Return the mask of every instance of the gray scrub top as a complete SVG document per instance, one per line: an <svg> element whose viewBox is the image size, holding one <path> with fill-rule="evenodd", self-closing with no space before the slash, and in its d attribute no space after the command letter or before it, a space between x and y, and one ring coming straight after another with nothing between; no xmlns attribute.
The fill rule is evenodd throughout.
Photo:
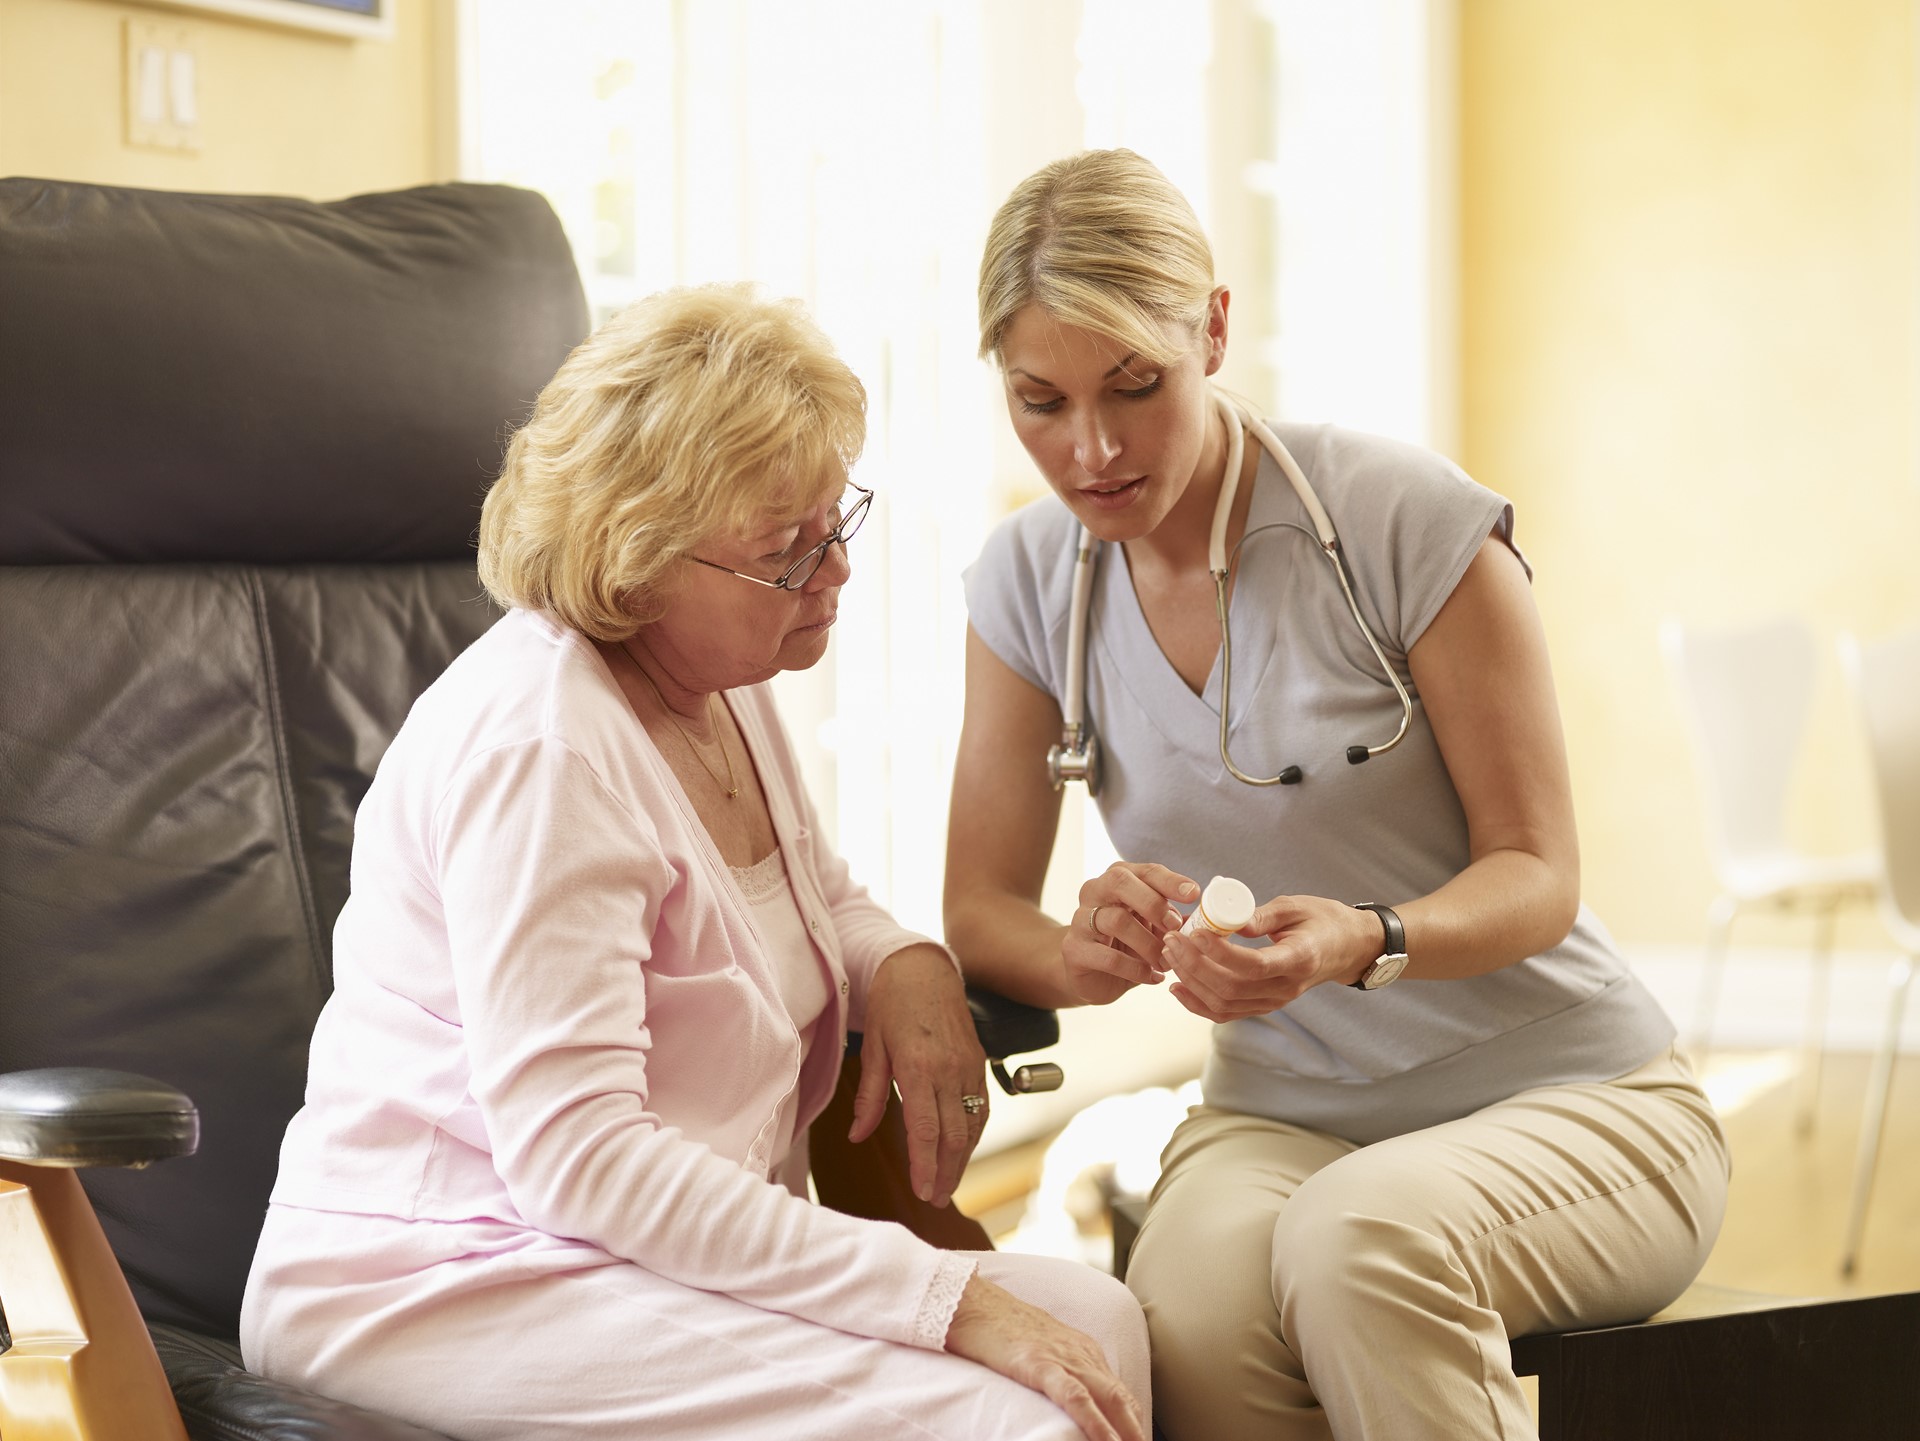
<svg viewBox="0 0 1920 1441"><path fill-rule="evenodd" d="M1220 873L1243 879L1260 900L1287 894L1397 904L1435 891L1469 863L1466 821L1405 660L1490 534L1512 544L1513 508L1439 456L1409 445L1326 426L1274 424L1335 525L1362 612L1415 701L1411 728L1399 747L1356 767L1344 760L1348 745L1382 743L1397 729L1402 710L1309 532L1312 524L1274 459L1262 451L1230 607L1235 660L1230 739L1237 766L1263 776L1295 763L1306 773L1299 785L1252 788L1230 778L1218 755L1220 660L1197 696L1177 674L1149 631L1120 546L1099 547L1087 645L1086 712L1102 750L1101 816L1122 858L1162 863L1202 883ZM1404 979L1375 993L1324 984L1275 1013L1217 1026L1202 1083L1207 1104L1302 1124L1362 1143L1449 1121L1537 1085L1608 1080L1637 1068L1672 1043L1674 1026L1622 960L1600 922L1583 906L1568 938L1553 949L1483 976L1445 981ZM999 658L1058 702L1064 693L1076 521L1050 496L999 524L964 579L971 627Z"/></svg>

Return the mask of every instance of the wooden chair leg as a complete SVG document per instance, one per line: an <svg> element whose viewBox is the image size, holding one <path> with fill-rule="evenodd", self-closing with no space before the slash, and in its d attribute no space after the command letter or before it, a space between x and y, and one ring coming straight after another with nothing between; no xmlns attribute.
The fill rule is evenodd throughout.
<svg viewBox="0 0 1920 1441"><path fill-rule="evenodd" d="M187 1441L186 1433L149 1335L90 1204L74 1171L0 1161L0 1299L12 1345L0 1354L0 1435L9 1441Z"/></svg>
<svg viewBox="0 0 1920 1441"><path fill-rule="evenodd" d="M1841 1265L1842 1276L1850 1278L1855 1272L1863 1237L1866 1214L1877 1167L1893 1070L1897 1058L1905 1006L1913 975L1913 960L1903 955L1894 964L1890 976L1887 1022L1869 1083L1861 1131Z"/></svg>
<svg viewBox="0 0 1920 1441"><path fill-rule="evenodd" d="M846 1057L834 1098L807 1132L814 1187L821 1204L841 1212L870 1219L897 1221L931 1244L949 1250L994 1250L993 1244L983 1227L952 1204L940 1209L920 1200L911 1189L908 1145L903 1110L897 1095L890 1092L882 1123L866 1141L856 1146L845 1139L851 1126L860 1065L858 1056Z"/></svg>

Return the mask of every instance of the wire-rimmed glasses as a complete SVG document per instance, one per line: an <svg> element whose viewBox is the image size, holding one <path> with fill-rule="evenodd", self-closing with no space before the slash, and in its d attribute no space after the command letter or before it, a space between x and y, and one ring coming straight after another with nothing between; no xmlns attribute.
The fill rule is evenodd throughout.
<svg viewBox="0 0 1920 1441"><path fill-rule="evenodd" d="M697 562L764 586L788 591L799 590L808 583L824 561L830 548L836 544L844 545L860 528L870 510L873 491L849 481L849 489L859 492L858 497L840 519L832 531L777 578L769 580L694 556L689 557Z"/></svg>

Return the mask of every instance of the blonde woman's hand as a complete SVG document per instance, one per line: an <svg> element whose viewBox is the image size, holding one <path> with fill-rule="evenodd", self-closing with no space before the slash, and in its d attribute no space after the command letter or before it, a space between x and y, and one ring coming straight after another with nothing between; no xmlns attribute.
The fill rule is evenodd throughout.
<svg viewBox="0 0 1920 1441"><path fill-rule="evenodd" d="M1088 1441L1148 1441L1148 1427L1129 1391L1109 1366L1099 1345L1092 1338L975 1274L968 1283L948 1328L944 1349L977 1362L1052 1399L1074 1421Z"/></svg>
<svg viewBox="0 0 1920 1441"><path fill-rule="evenodd" d="M1269 946L1238 946L1224 937L1202 932L1167 937L1161 956L1177 978L1170 991L1188 1010L1213 1022L1224 1022L1278 1011L1316 985L1349 983L1380 953L1381 929L1373 914L1318 896L1277 897L1258 908L1238 935L1267 938Z"/></svg>
<svg viewBox="0 0 1920 1441"><path fill-rule="evenodd" d="M1062 940L1062 957L1069 985L1085 1001L1096 1004L1108 1003L1138 984L1160 984L1164 967L1159 963L1164 936L1178 929L1184 918L1168 903L1197 901L1200 889L1191 879L1158 864L1117 862L1081 886L1079 902Z"/></svg>
<svg viewBox="0 0 1920 1441"><path fill-rule="evenodd" d="M909 1178L916 1197L935 1206L946 1206L987 1121L989 1091L985 1079L986 1062L966 1001L964 985L945 951L923 942L894 953L880 963L868 995L851 1139L856 1144L869 1137L884 1116L890 1083L899 1090L909 1153Z"/></svg>

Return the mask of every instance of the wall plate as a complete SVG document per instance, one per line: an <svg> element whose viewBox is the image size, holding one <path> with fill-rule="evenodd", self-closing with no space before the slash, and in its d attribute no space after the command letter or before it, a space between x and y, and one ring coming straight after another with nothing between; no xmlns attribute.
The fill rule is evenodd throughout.
<svg viewBox="0 0 1920 1441"><path fill-rule="evenodd" d="M126 140L130 146L196 153L201 147L199 92L200 70L198 48L192 32L186 27L129 18L124 23L124 57Z"/></svg>

